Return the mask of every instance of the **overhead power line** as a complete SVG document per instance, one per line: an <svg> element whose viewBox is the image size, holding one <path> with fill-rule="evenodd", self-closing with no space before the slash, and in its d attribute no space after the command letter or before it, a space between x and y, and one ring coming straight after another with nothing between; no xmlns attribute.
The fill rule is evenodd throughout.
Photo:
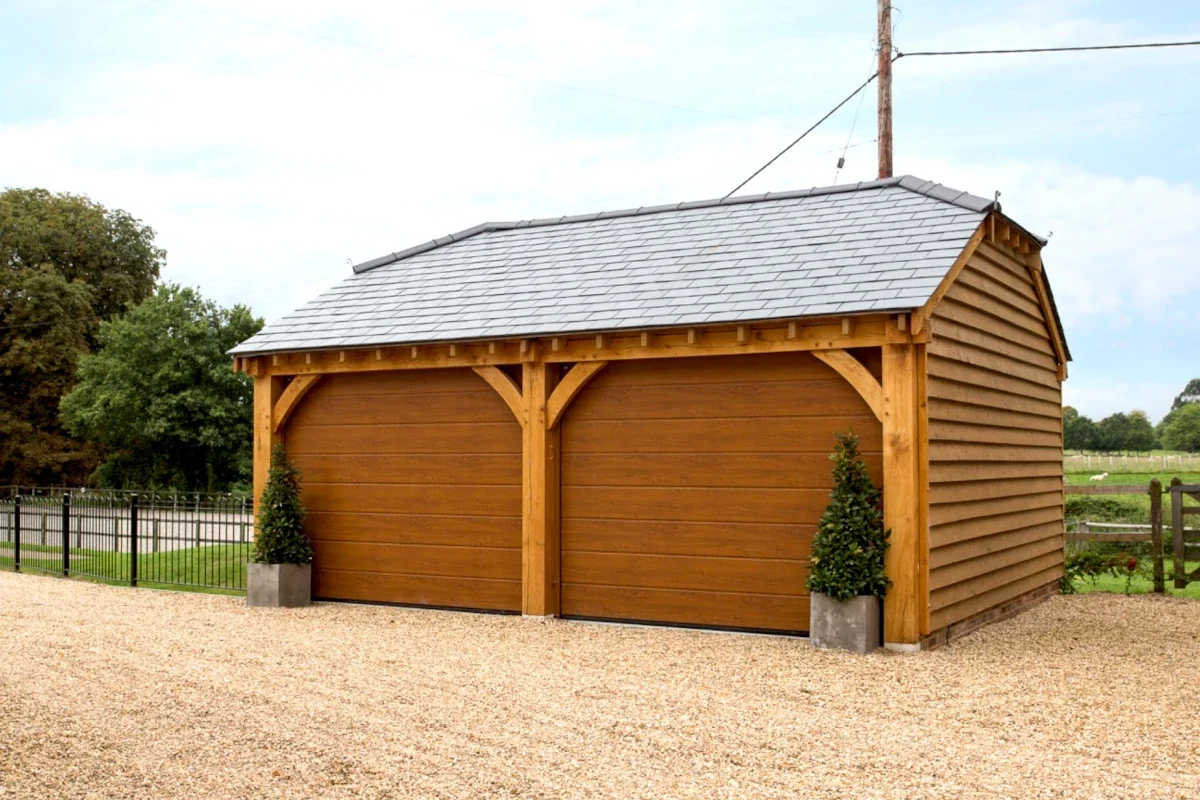
<svg viewBox="0 0 1200 800"><path fill-rule="evenodd" d="M930 56L996 55L1100 51L1105 51L1200 46L1200 40L1190 41L1160 42L1080 46L971 50L925 51L903 52L897 50L893 61L907 57Z"/></svg>
<svg viewBox="0 0 1200 800"><path fill-rule="evenodd" d="M810 127L772 158L726 195L725 199L735 193L769 167L796 145L863 90L877 77L878 73L873 73L871 76Z"/></svg>
<svg viewBox="0 0 1200 800"><path fill-rule="evenodd" d="M1183 47L1200 46L1200 39L1187 41L1161 42L1102 45L976 50L932 51L918 51L906 53L897 50L892 59L892 63L906 57L936 56L995 55L1098 51ZM737 192L769 167L834 114L850 100L869 85L879 74L875 73L856 89L803 133L726 195L727 198Z"/></svg>

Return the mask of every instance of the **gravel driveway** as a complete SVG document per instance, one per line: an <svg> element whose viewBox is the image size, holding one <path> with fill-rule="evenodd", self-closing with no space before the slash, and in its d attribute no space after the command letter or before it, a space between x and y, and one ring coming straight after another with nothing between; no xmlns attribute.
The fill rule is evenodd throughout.
<svg viewBox="0 0 1200 800"><path fill-rule="evenodd" d="M804 640L613 626L365 606L323 605L299 611L249 611L235 598L101 586L0 572L0 797L611 797L615 798L830 797L1200 797L1200 601L1098 595L1060 598L939 652L861 657L811 651Z"/></svg>

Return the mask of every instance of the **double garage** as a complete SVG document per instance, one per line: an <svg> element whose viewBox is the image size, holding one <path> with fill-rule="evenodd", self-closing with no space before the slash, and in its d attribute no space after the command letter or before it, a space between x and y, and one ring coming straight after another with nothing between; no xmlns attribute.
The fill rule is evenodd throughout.
<svg viewBox="0 0 1200 800"><path fill-rule="evenodd" d="M809 613L805 583L811 542L832 486L829 457L836 431L852 430L861 437L864 457L877 483L881 481L881 424L863 398L841 375L807 352L615 361L584 386L562 414L559 450L559 508L561 616L666 623L801 633L807 629ZM499 393L473 370L462 367L327 374L304 396L280 433L301 473L314 548L314 594L319 598L509 612L522 611L522 426ZM878 349L856 353L868 370L879 377ZM519 384L520 365L506 368Z"/></svg>

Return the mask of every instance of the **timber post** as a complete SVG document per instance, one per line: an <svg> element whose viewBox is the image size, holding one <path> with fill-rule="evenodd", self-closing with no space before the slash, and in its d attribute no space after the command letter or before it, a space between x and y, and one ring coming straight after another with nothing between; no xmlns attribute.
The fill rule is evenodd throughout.
<svg viewBox="0 0 1200 800"><path fill-rule="evenodd" d="M522 391L526 418L523 425L522 550L522 614L530 616L556 616L559 612L560 584L560 523L559 516L560 486L559 429L549 425L547 406L557 383L559 366L536 358L522 364Z"/></svg>
<svg viewBox="0 0 1200 800"><path fill-rule="evenodd" d="M1178 589L1186 588L1189 582L1186 574L1183 523L1183 495L1181 491L1170 491L1172 520L1173 566L1174 586ZM1177 476L1170 481L1171 488L1182 485L1182 479Z"/></svg>
<svg viewBox="0 0 1200 800"><path fill-rule="evenodd" d="M1165 594L1164 557L1162 526L1162 485L1160 480L1156 478L1151 480L1149 487L1150 503L1150 518L1152 549L1153 591L1157 594Z"/></svg>
<svg viewBox="0 0 1200 800"><path fill-rule="evenodd" d="M254 437L253 448L253 486L254 510L257 515L259 502L269 474L272 450L275 444L281 441L282 434L274 429L273 420L273 410L283 391L284 380L267 372L263 374L254 374L254 393L253 416Z"/></svg>
<svg viewBox="0 0 1200 800"><path fill-rule="evenodd" d="M919 389L917 345L904 341L905 325L889 321L889 333L895 341L882 347L884 527L890 532L890 545L885 556L885 571L891 582L884 600L884 643L901 649L915 649L920 640L920 622L922 618L921 581L921 511L918 507L921 471L918 463Z"/></svg>

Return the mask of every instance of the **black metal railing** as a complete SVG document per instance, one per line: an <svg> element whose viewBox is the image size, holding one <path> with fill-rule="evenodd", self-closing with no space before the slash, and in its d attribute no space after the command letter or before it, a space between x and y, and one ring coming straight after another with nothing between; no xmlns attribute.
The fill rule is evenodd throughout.
<svg viewBox="0 0 1200 800"><path fill-rule="evenodd" d="M195 494L11 487L0 491L0 567L34 573L84 577L114 583L236 592L244 592L246 564L250 560L253 535L252 501L247 494Z"/></svg>

